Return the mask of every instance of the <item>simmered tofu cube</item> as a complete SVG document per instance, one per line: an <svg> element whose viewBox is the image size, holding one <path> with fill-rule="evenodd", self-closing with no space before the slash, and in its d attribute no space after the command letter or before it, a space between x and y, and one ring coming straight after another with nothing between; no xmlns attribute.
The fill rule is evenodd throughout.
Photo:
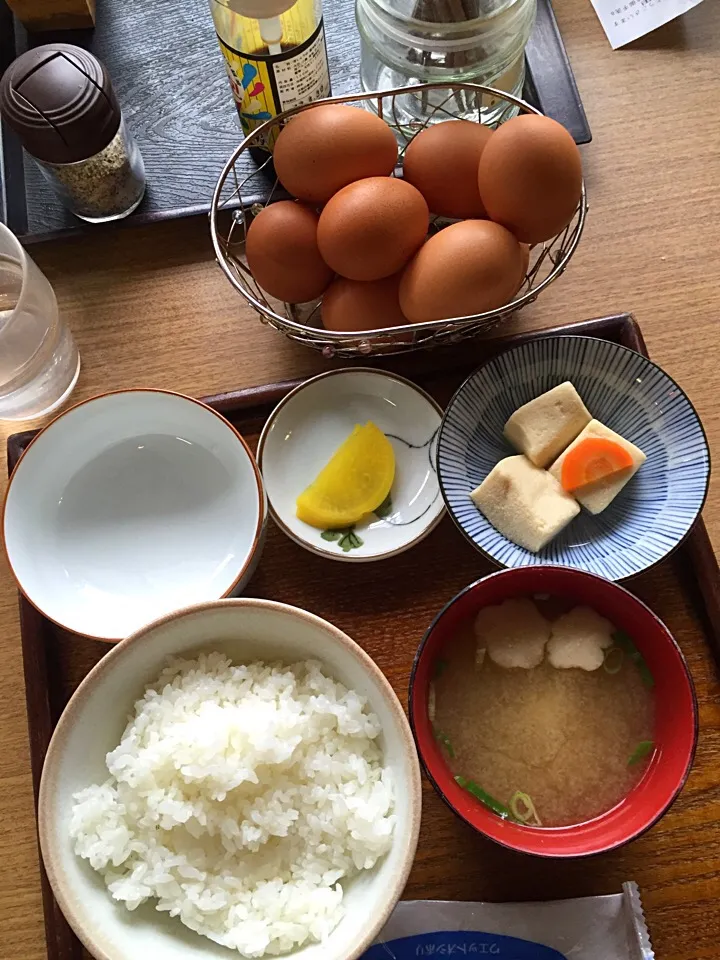
<svg viewBox="0 0 720 960"><path fill-rule="evenodd" d="M504 428L504 435L511 444L537 466L546 467L565 449L592 419L581 398L571 382L564 382L520 407L507 421Z"/></svg>
<svg viewBox="0 0 720 960"><path fill-rule="evenodd" d="M552 666L561 669L579 668L588 671L594 671L600 668L604 661L606 649L613 645L613 624L590 607L578 606L552 623L551 636L547 644L548 659Z"/></svg>
<svg viewBox="0 0 720 960"><path fill-rule="evenodd" d="M559 482L545 470L536 467L523 455L502 459L494 468L478 488L471 493L472 499L491 524L506 538L532 552L538 552L570 522L581 510L575 499L563 490Z"/></svg>
<svg viewBox="0 0 720 960"><path fill-rule="evenodd" d="M477 649L486 651L490 659L503 668L514 668L531 669L540 665L545 655L545 646L550 636L550 624L542 615L532 601L526 598L507 599L499 605L488 606L480 610L475 621L474 630L478 645Z"/></svg>
<svg viewBox="0 0 720 960"><path fill-rule="evenodd" d="M549 472L560 482L563 462L568 452L584 440L593 437L611 440L623 447L632 456L633 466L573 491L573 495L591 514L598 514L605 510L646 460L646 455L636 446L594 418L553 464Z"/></svg>

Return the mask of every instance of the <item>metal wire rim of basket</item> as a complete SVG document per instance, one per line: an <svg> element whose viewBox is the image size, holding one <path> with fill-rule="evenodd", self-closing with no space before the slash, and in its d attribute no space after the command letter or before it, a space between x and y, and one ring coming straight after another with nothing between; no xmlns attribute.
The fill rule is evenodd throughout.
<svg viewBox="0 0 720 960"><path fill-rule="evenodd" d="M491 329L537 298L545 288L564 272L579 242L586 219L587 203L584 183L580 203L570 224L552 240L534 247L526 278L514 300L502 307L481 314L353 333L326 330L320 326L320 304L291 305L270 299L256 282L244 259L244 242L250 220L263 206L286 195L276 179L265 202L248 201L253 193L266 192L265 168L271 168L271 157L248 172L239 168L249 150L289 118L320 103L355 104L372 101L379 116L392 116L395 122L391 124L400 142L400 160L409 142L430 122L404 127L399 121L395 107L397 96L417 93L423 98L431 91L448 90L447 97L434 110L443 111L444 105L461 92L476 96L479 121L483 97L506 102L492 127L517 112L541 114L536 108L511 94L483 85L459 82L422 84L392 90L332 97L286 111L267 121L241 143L224 167L215 189L210 212L210 229L217 261L231 284L260 316L261 320L294 341L320 351L327 357L347 358L404 352L460 341ZM448 221L436 217L430 231L441 229ZM220 227L224 216L228 226Z"/></svg>

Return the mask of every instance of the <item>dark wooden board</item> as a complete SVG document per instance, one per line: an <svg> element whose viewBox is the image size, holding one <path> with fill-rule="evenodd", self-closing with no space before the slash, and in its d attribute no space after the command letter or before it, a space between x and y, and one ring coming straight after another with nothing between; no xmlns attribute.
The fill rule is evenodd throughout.
<svg viewBox="0 0 720 960"><path fill-rule="evenodd" d="M653 570L635 579L630 586L668 625L683 648L695 680L700 707L701 735L695 768L680 799L657 827L625 849L587 861L553 862L516 855L483 839L454 817L425 782L423 822L416 862L405 895L409 898L496 900L546 899L617 892L623 880L634 879L640 882L659 959L695 960L717 956L720 920L715 904L720 895L720 827L716 813L720 790L720 719L718 715L716 666L720 663L720 575L702 519L680 549ZM266 549L247 594L302 606L338 625L356 639L379 664L405 704L409 672L418 643L434 615L457 591L492 569L446 519L425 541L406 553L386 561L349 566L308 553L270 525ZM108 649L107 645L58 631L23 598L19 599L33 778L37 792L44 755L55 724L75 686ZM531 336L523 334L514 337L472 341L456 347L375 361L373 365L401 373L420 383L444 405L464 378L494 353ZM288 382L248 388L211 398L207 401L237 426L253 446L269 413L296 383ZM544 331L540 336L562 333L597 336L646 352L636 321L627 314ZM43 888L49 960L78 960L86 956L58 910L43 873ZM8 439L8 462L11 469L34 434L24 432Z"/></svg>
<svg viewBox="0 0 720 960"><path fill-rule="evenodd" d="M148 174L147 197L126 223L140 223L206 212L222 167L242 139L207 0L97 0L97 24L95 29L27 35L12 17L4 0L0 0L0 75L16 55L31 45L58 39L87 47L106 63L129 122L138 139ZM0 152L0 219L26 241L44 239L87 227L63 209L33 162L28 160L11 130L4 128ZM579 143L589 142L591 135L550 1L538 0L538 19L527 50L528 74L526 97L545 112L565 124ZM334 94L359 91L360 40L355 23L353 0L324 0L328 55ZM247 202L264 199L260 192L247 196ZM253 169L253 161L247 157L247 173Z"/></svg>

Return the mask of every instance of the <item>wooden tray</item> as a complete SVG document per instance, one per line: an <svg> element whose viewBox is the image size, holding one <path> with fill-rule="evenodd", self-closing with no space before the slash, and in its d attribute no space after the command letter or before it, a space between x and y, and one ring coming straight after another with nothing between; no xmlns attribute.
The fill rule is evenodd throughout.
<svg viewBox="0 0 720 960"><path fill-rule="evenodd" d="M28 34L13 18L4 0L0 0L0 77L13 59L32 45L57 41L74 43L90 50L107 65L120 101L140 147L145 162L148 184L146 198L125 223L138 224L207 212L220 171L241 140L239 124L207 0L97 0L96 29ZM13 132L0 126L0 219L25 242L49 239L70 232L104 229L94 225L88 227L64 209L34 162L27 158ZM588 143L592 136L550 0L538 0L537 19L526 50L527 74L524 97L542 111L565 125L578 143ZM324 0L323 4L331 82L335 95L359 90L360 41L351 0ZM252 195L244 191L247 204L266 199L273 182L256 176ZM246 175L255 167L247 154L243 167Z"/></svg>
<svg viewBox="0 0 720 960"><path fill-rule="evenodd" d="M720 827L716 812L720 778L711 761L713 738L717 749L718 721L710 695L716 691L713 662L720 663L720 641L711 624L720 628L720 576L705 527L701 519L682 547L655 569L635 579L631 588L656 611L681 643L696 681L703 732L693 775L673 810L649 834L623 850L588 861L564 862L543 861L511 853L473 833L450 812L425 782L423 823L416 862L405 894L408 898L513 900L554 898L619 892L623 880L638 880L647 906L651 930L661 960L696 960L717 955L720 918L714 902L720 895ZM417 644L437 611L462 588L491 569L446 518L427 539L409 552L383 562L348 566L310 554L289 540L272 523L262 561L247 594L302 606L338 625L360 643L387 674L402 702L406 702L408 677ZM109 648L105 644L61 632L21 597L20 610L33 779L36 795L45 752L55 724L73 688ZM375 364L413 378L444 404L468 374L492 354L531 335L520 335L380 361ZM296 384L289 382L250 388L208 399L254 444L272 407ZM78 960L87 956L62 916L42 874L48 960ZM546 331L542 334L584 334L611 340L645 353L638 324L627 314ZM8 462L11 469L34 433L23 433L8 439Z"/></svg>

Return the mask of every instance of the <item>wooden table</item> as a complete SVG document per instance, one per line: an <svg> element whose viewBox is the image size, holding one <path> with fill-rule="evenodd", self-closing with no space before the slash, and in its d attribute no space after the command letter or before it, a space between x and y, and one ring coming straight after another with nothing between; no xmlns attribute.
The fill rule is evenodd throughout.
<svg viewBox="0 0 720 960"><path fill-rule="evenodd" d="M631 309L642 326L652 356L685 387L703 419L714 455L720 457L720 286L717 277L720 242L720 4L711 0L627 50L612 52L588 0L555 0L556 10L594 134L594 143L583 149L591 210L583 240L567 274L513 322L518 329L546 326ZM214 263L204 218L137 229L129 228L37 247L32 253L57 290L60 305L79 342L83 362L76 400L110 389L152 385L199 395L319 371L324 361L263 327L233 292ZM620 873L627 867L642 886L659 960L696 960L720 956L720 822L720 705L715 667L699 642L689 653L701 703L701 740L695 770L667 829L638 840L626 854L615 854ZM37 960L45 956L15 589L5 568L0 595L0 955L5 960ZM716 549L720 549L720 476L715 478L704 515ZM450 895L437 880L429 874L423 891L416 876L409 893L433 896ZM597 870L602 859L584 864L578 878ZM500 888L512 898L513 878L506 875ZM4 456L6 434L18 429L3 425L0 440ZM523 871L523 859L509 861L514 870Z"/></svg>

